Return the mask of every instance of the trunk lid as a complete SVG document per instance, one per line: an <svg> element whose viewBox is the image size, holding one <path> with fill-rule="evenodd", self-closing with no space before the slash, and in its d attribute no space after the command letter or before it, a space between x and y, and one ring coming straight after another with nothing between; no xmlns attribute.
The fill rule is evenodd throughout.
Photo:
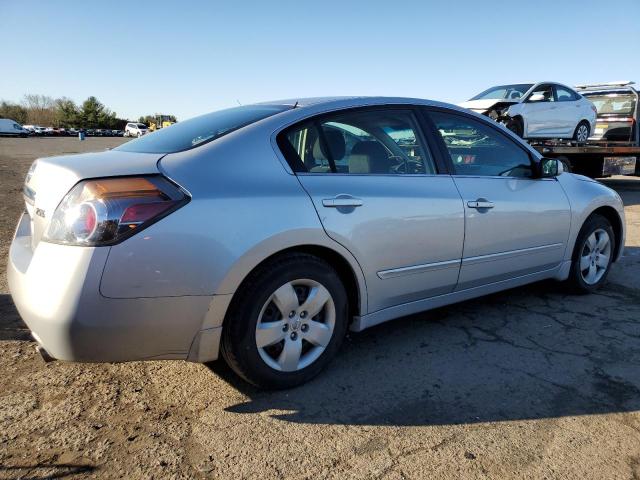
<svg viewBox="0 0 640 480"><path fill-rule="evenodd" d="M117 176L149 174L158 174L157 163L164 154L152 154L117 151L102 152L43 158L36 160L27 174L23 190L26 211L30 218L32 245L34 249L41 239L55 210L63 198L75 184L84 179Z"/></svg>

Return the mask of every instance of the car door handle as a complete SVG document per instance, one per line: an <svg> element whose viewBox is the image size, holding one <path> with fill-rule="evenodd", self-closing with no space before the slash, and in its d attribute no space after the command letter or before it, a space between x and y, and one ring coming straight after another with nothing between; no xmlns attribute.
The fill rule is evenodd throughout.
<svg viewBox="0 0 640 480"><path fill-rule="evenodd" d="M470 208L481 209L489 209L494 208L494 203L489 201L483 200L478 200L474 201L468 201L466 205Z"/></svg>
<svg viewBox="0 0 640 480"><path fill-rule="evenodd" d="M363 200L353 197L334 197L336 198L323 199L322 203L324 207L332 208L347 207L359 207L363 205Z"/></svg>

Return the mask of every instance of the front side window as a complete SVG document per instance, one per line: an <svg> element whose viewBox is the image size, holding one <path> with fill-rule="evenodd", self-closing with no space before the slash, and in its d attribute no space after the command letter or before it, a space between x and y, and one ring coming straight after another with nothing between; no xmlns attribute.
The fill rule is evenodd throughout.
<svg viewBox="0 0 640 480"><path fill-rule="evenodd" d="M302 170L312 173L389 174L436 174L436 169L428 150L419 137L417 123L412 112L408 110L399 110L385 109L332 114L309 120L286 131L280 137L279 142L285 142L283 151L286 155L295 156L296 163L300 165Z"/></svg>
<svg viewBox="0 0 640 480"><path fill-rule="evenodd" d="M530 102L555 102L552 85L540 85L529 95L528 100Z"/></svg>
<svg viewBox="0 0 640 480"><path fill-rule="evenodd" d="M556 86L556 94L558 102L569 101L574 101L578 99L577 94L569 89L561 86Z"/></svg>
<svg viewBox="0 0 640 480"><path fill-rule="evenodd" d="M526 177L532 177L531 161L527 152L520 147L512 140L495 129L475 119L460 115L441 112L429 112L431 117L449 153L453 166L455 175Z"/></svg>

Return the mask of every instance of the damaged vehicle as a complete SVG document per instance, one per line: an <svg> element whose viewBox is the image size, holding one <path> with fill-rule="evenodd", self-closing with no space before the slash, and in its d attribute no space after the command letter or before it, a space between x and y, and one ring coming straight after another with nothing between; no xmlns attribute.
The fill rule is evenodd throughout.
<svg viewBox="0 0 640 480"><path fill-rule="evenodd" d="M585 143L595 128L596 116L597 112L595 106L587 99L569 87L555 82L540 82L538 83L523 83L491 87L466 102L459 104L463 107L487 116L504 125L522 138L551 139L569 139Z"/></svg>

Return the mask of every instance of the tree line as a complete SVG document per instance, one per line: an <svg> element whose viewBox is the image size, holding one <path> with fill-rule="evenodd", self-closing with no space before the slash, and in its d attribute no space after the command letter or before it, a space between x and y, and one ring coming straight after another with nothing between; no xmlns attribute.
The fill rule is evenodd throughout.
<svg viewBox="0 0 640 480"><path fill-rule="evenodd" d="M46 95L26 94L21 103L14 103L0 100L0 118L9 118L21 124L26 124L64 128L69 128L73 127L80 128L124 129L129 120L120 118L94 96L89 97L79 105L67 97L63 97L55 99ZM139 121L148 125L148 121L153 121L154 116L148 115L144 117L140 117Z"/></svg>

